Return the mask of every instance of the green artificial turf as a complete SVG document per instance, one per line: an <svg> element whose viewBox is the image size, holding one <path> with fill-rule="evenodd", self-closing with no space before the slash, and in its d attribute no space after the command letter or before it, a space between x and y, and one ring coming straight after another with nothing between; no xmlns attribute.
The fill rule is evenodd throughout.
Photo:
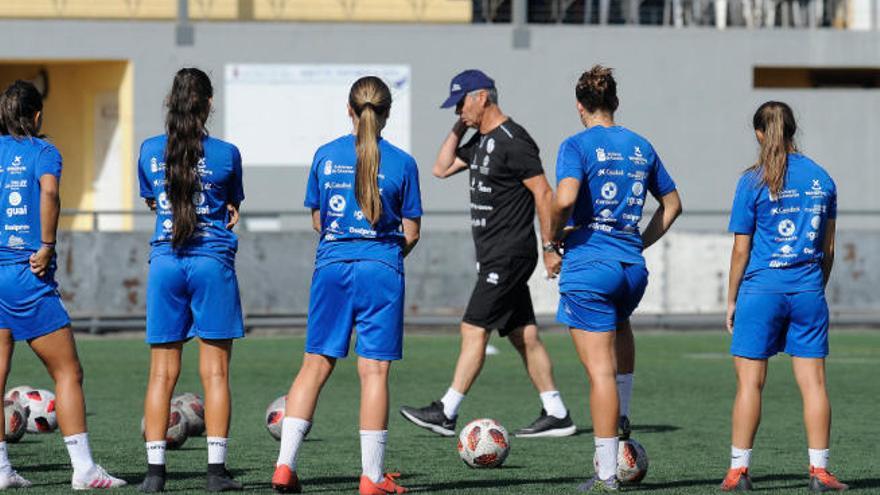
<svg viewBox="0 0 880 495"><path fill-rule="evenodd" d="M592 444L585 375L565 333L547 333L544 338L554 362L556 381L579 428L578 435L560 439L512 440L512 451L503 469L471 470L458 459L454 439L437 437L404 421L396 410L403 404L421 406L439 398L448 386L459 343L455 334L408 335L404 360L393 367L390 430L386 467L404 474L401 483L415 492L458 493L573 493L576 485L592 474ZM719 332L636 333L638 354L632 414L634 435L648 450L651 464L647 478L635 491L659 493L714 493L727 467L729 452L729 416L735 387L726 334ZM114 474L137 486L146 463L139 427L148 366L148 347L139 340L112 338L80 339L79 348L85 372L91 444L97 461ZM828 362L829 388L834 410L831 469L861 493L880 493L880 459L877 440L880 405L880 332L846 331L832 335L832 353ZM264 429L264 407L287 390L302 355L303 337L249 337L236 345L232 363L233 419L228 465L248 490L267 492L279 445ZM359 390L354 359L341 360L319 403L313 429L301 452L299 471L306 493L356 493L360 466L358 424ZM757 490L797 494L805 491L807 460L799 395L786 357L773 358L765 394L764 416L752 459L752 474ZM459 426L476 417L493 417L512 431L536 418L541 405L523 369L519 356L507 343L495 338L500 354L488 357L482 374L461 408ZM21 443L9 446L13 466L37 485L27 492L69 491L70 466L59 434L26 435ZM169 491L200 491L204 483L205 438L190 438L181 450L168 452ZM25 345L18 345L8 387L23 384L49 389L51 383L39 362ZM200 391L197 368L197 344L188 344L178 392Z"/></svg>

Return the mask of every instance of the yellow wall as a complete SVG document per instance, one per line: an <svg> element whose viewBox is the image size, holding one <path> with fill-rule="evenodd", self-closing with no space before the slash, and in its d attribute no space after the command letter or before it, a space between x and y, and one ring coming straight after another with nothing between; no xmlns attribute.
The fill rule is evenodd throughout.
<svg viewBox="0 0 880 495"><path fill-rule="evenodd" d="M252 15L254 20L393 22L435 22L472 23L472 0L189 0L189 14L192 19L229 20ZM31 18L171 19L177 16L177 0L0 0L0 17Z"/></svg>
<svg viewBox="0 0 880 495"><path fill-rule="evenodd" d="M443 22L466 23L472 22L472 0L341 0L337 1L321 0L253 0L254 14L255 19L262 20L334 21L395 22Z"/></svg>
<svg viewBox="0 0 880 495"><path fill-rule="evenodd" d="M121 160L118 166L122 167L122 202L117 209L131 209L133 193L133 75L130 63L121 61L90 61L38 62L0 61L0 86L4 87L16 79L33 79L41 67L48 71L49 93L44 103L43 132L58 148L62 155L64 164L61 185L62 207L66 209L94 210L95 152L95 94L114 90L118 96ZM91 216L82 215L76 217L62 216L61 228L91 230ZM127 218L122 228L130 228L132 219Z"/></svg>
<svg viewBox="0 0 880 495"><path fill-rule="evenodd" d="M0 17L32 18L36 17L69 18L103 18L168 19L177 17L177 0L148 0L144 1L114 0L0 0ZM189 0L189 14L192 19L233 19L238 17L238 7L240 0Z"/></svg>

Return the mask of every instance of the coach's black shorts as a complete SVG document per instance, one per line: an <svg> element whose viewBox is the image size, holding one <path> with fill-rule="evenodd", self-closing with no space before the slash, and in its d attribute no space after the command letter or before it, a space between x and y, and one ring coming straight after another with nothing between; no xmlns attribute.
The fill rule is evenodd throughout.
<svg viewBox="0 0 880 495"><path fill-rule="evenodd" d="M507 257L481 263L478 269L478 279L473 291L463 319L465 323L491 330L498 329L501 336L505 336L517 328L536 323L528 282L537 264L537 257Z"/></svg>

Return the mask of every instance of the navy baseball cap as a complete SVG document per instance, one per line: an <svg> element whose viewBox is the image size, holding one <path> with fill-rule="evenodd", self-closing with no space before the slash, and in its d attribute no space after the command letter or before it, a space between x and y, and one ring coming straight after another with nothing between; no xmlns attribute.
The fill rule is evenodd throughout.
<svg viewBox="0 0 880 495"><path fill-rule="evenodd" d="M441 106L441 108L449 108L457 105L465 95L473 91L481 89L490 89L495 88L494 80L487 76L486 74L479 70L471 69L473 70L466 70L455 76L450 83L450 95Z"/></svg>

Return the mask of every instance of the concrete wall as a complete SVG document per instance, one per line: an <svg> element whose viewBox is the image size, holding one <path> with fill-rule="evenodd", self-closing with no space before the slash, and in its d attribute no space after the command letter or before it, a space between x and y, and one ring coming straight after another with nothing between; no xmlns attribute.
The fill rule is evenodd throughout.
<svg viewBox="0 0 880 495"><path fill-rule="evenodd" d="M58 279L65 303L73 316L80 318L98 316L104 319L122 318L139 319L144 315L149 251L148 234L67 232L60 237ZM670 315L721 314L726 310L727 270L731 240L729 235L716 234L673 233L646 253L651 276L649 287L639 311L643 315ZM268 233L243 233L237 260L237 270L245 313L251 317L301 317L306 314L314 257L315 235L304 232ZM461 317L476 278L469 234L456 232L426 233L414 252L406 261L407 280L406 313L409 317ZM880 232L871 234L844 232L840 234L837 264L828 289L828 301L837 314L877 316L880 305L880 294L875 289L880 283ZM536 312L546 317L555 314L558 295L556 284L543 279L543 266L539 265L530 282Z"/></svg>
<svg viewBox="0 0 880 495"><path fill-rule="evenodd" d="M502 108L529 129L541 147L543 160L551 176L558 143L581 128L574 108L573 83L582 70L599 61L616 68L620 84L621 106L618 120L652 139L679 184L686 210L728 210L737 173L756 156L749 116L760 102L770 98L790 101L800 117L802 148L829 169L838 182L841 210L880 210L880 168L874 164L880 150L880 91L860 89L761 90L752 88L752 70L755 65L872 67L880 65L880 33L825 30L728 30L631 27L530 26L530 47L515 50L509 25L388 25L267 23L197 23L194 47L175 46L173 23L160 22L0 21L8 42L0 45L0 59L130 59L134 69L134 142L162 131L164 97L176 68L194 64L210 71L218 87L212 132L223 137L223 66L228 63L401 63L413 66L412 151L421 165L426 209L462 211L452 227L466 228L466 182L462 176L443 183L428 176L436 150L454 120L451 111L438 110L452 75L465 68L480 67L498 80ZM303 168L250 168L245 169L246 209L300 209L305 180ZM845 216L840 220L844 228L879 227L876 220ZM341 102L327 102L327 111L341 111ZM724 226L723 217L706 226ZM308 119L309 115L290 115L292 119ZM266 102L266 112L272 112L272 102Z"/></svg>

